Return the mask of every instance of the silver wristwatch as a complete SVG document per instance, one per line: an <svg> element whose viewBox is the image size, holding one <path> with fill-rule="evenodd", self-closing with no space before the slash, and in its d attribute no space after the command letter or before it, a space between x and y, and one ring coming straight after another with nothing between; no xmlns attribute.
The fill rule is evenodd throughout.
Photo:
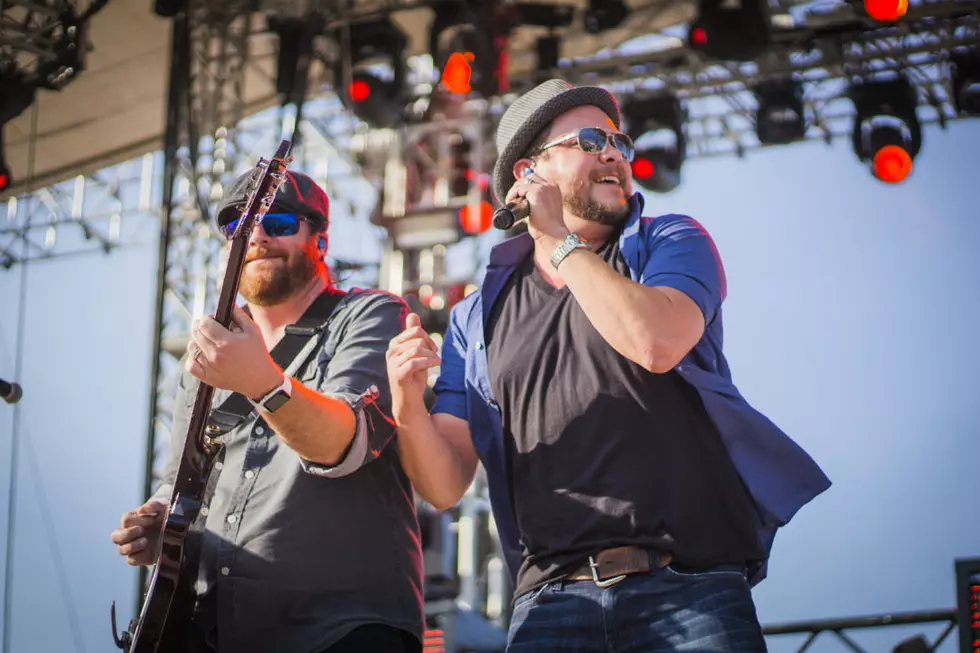
<svg viewBox="0 0 980 653"><path fill-rule="evenodd" d="M581 238L578 234L570 233L558 246L551 257L551 263L557 269L562 261L573 251L577 249L583 248L591 251L591 245L585 240Z"/></svg>

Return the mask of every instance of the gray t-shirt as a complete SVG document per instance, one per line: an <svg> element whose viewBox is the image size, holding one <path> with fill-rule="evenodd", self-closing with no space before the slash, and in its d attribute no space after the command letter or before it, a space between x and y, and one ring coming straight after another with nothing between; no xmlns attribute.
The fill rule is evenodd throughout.
<svg viewBox="0 0 980 653"><path fill-rule="evenodd" d="M268 652L313 653L323 650L360 624L380 623L407 630L421 639L423 624L422 555L412 487L399 462L390 414L390 393L384 363L388 342L403 329L408 308L400 298L378 290L353 290L341 300L306 363L285 367L292 378L325 394L345 400L355 409L358 427L345 458L332 468L306 461L286 445L254 411L227 435L212 499L202 510L207 522L196 589L199 599L195 627L216 637L220 653ZM181 377L175 406L171 458L164 478L172 480L184 440L198 382L185 372ZM154 495L168 501L173 486L163 485ZM219 406L231 393L218 390L212 405ZM380 393L373 399L372 386Z"/></svg>

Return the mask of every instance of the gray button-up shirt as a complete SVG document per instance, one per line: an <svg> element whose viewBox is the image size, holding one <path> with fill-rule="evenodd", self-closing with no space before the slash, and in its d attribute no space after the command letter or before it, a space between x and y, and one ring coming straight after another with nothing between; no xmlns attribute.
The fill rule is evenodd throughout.
<svg viewBox="0 0 980 653"><path fill-rule="evenodd" d="M328 467L302 459L254 412L226 436L213 498L204 508L206 527L196 590L199 597L197 628L216 633L220 653L270 652L311 653L322 651L359 624L382 623L406 630L421 638L423 625L422 558L412 487L400 465L390 416L390 394L384 362L388 341L402 330L408 310L401 298L374 289L348 292L334 311L315 351L304 364L285 368L292 378L329 396L346 400L355 410L358 428L346 455L336 466ZM172 480L186 433L198 381L185 372L181 378L174 413L172 453L165 478ZM164 484L155 495L168 501L173 487ZM216 390L213 406L220 405L231 393ZM374 385L380 393L376 400L361 401Z"/></svg>

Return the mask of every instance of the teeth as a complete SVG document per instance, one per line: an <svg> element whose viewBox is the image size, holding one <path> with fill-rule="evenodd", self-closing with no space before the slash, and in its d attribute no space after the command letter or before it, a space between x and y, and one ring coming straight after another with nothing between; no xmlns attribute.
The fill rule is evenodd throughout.
<svg viewBox="0 0 980 653"><path fill-rule="evenodd" d="M618 177L614 176L605 176L598 179L599 183L619 183Z"/></svg>

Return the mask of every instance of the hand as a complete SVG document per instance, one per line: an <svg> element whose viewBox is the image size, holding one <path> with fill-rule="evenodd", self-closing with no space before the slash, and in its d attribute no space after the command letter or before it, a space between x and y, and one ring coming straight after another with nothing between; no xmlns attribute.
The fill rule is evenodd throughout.
<svg viewBox="0 0 980 653"><path fill-rule="evenodd" d="M548 181L536 173L532 172L518 180L512 187L504 202L510 202L519 197L523 197L528 200L531 210L528 221L528 230L535 241L547 245L556 244L563 240L570 232L563 220L563 201L561 192L558 186Z"/></svg>
<svg viewBox="0 0 980 653"><path fill-rule="evenodd" d="M233 309L233 322L230 330L223 327L213 317L208 316L197 322L192 329L185 366L189 373L211 386L240 393L252 399L259 399L283 382L283 373L269 353L258 327L237 304Z"/></svg>
<svg viewBox="0 0 980 653"><path fill-rule="evenodd" d="M391 388L393 416L397 422L402 422L399 416L405 417L420 409L424 412L423 394L427 384L427 370L441 364L437 345L421 326L421 320L417 314L412 313L407 316L405 330L390 341L386 356L388 377Z"/></svg>
<svg viewBox="0 0 980 653"><path fill-rule="evenodd" d="M167 503L158 499L151 499L135 510L122 514L121 527L111 532L110 540L117 545L119 553L125 557L129 565L154 565L159 547L163 524L167 515L168 507Z"/></svg>

